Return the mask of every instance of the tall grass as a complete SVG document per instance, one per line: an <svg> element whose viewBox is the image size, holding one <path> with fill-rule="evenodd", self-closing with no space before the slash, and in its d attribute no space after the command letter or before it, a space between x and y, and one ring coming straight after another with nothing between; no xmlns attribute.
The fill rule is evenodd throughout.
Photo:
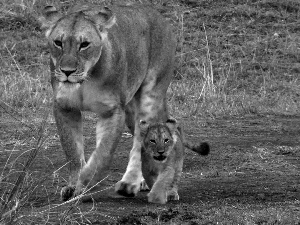
<svg viewBox="0 0 300 225"><path fill-rule="evenodd" d="M300 105L297 99L299 95L298 63L297 59L299 40L296 35L294 26L297 22L297 16L287 5L293 5L298 9L299 5L294 1L284 4L279 1L270 0L244 4L237 2L218 3L214 1L208 5L198 3L199 7L194 8L170 15L171 21L176 21L175 25L178 37L177 60L177 73L168 92L171 112L179 117L186 116L214 116L256 114L298 114ZM277 13L285 13L285 21ZM286 29L287 25L292 27ZM272 27L272 23L277 24Z"/></svg>

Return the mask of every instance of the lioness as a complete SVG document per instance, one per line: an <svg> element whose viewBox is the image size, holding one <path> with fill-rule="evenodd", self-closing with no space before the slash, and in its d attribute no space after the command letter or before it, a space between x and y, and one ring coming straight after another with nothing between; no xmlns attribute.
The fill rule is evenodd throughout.
<svg viewBox="0 0 300 225"><path fill-rule="evenodd" d="M126 123L134 137L133 144L127 169L121 180L115 186L116 193L126 196L135 196L139 190L142 178L141 165L140 120L165 121L168 117L166 105L166 92L172 76L176 42L171 28L163 17L156 11L148 6L117 6L105 7L85 6L75 7L65 14L61 14L52 6L48 6L39 20L46 31L50 53L51 82L54 95L53 109L61 144L67 158L70 174L68 185L61 190L62 199L66 200L80 193L84 187L91 187L105 177L125 124ZM98 117L96 128L96 148L87 161L85 160L82 121L81 111L90 111L96 113Z"/></svg>
<svg viewBox="0 0 300 225"><path fill-rule="evenodd" d="M210 150L209 145L205 142L199 145L192 145L185 141L181 130L176 121L177 120L169 119L164 123L158 123L150 124L142 120L140 124L142 140L142 173L147 185L151 190L148 196L148 202L164 204L169 200L179 200L178 189L178 183L180 179L182 171L184 156L184 146L201 155L207 155Z"/></svg>

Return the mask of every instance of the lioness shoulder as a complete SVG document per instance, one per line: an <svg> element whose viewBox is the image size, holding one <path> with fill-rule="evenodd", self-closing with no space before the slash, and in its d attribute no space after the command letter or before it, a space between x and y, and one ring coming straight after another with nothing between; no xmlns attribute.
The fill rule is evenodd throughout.
<svg viewBox="0 0 300 225"><path fill-rule="evenodd" d="M141 156L142 160L142 172L146 183L151 190L147 197L149 202L164 204L170 200L179 200L178 189L178 184L181 176L184 158L184 146L202 155L207 155L210 149L208 144L204 142L198 146L192 145L184 140L181 128L177 124L176 120L169 119L164 123L157 123L149 124L144 121L140 122L142 142Z"/></svg>

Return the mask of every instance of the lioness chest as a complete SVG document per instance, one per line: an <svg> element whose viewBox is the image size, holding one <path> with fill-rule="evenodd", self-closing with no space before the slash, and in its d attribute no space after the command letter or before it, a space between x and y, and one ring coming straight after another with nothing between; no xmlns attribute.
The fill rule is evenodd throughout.
<svg viewBox="0 0 300 225"><path fill-rule="evenodd" d="M82 111L89 111L97 113L105 113L110 110L114 109L114 108L118 103L118 97L113 94L113 93L106 90L100 91L95 85L90 82L85 82L81 84L77 83L75 84L63 83L59 82L54 85L54 97L56 102L63 108L69 108L76 109Z"/></svg>

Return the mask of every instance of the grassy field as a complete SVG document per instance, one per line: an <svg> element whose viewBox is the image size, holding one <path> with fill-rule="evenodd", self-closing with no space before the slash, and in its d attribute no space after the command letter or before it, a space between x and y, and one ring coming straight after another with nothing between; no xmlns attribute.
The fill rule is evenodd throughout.
<svg viewBox="0 0 300 225"><path fill-rule="evenodd" d="M172 203L164 207L148 206L143 197L137 200L105 198L106 203L87 204L76 202L60 205L59 192L66 176L63 155L55 130L55 125L51 111L52 92L50 87L49 54L45 40L36 18L45 4L53 4L65 10L76 2L69 0L62 1L56 0L1 0L0 5L0 163L0 223L23 224L101 224L207 224L300 224L299 160L300 63L300 2L296 0L203 0L195 1L189 0L91 1L109 4L120 2L140 2L153 4L173 25L178 41L174 78L168 91L168 104L172 115L185 123L189 139L196 141L200 137L212 142L214 152L208 159L196 159L194 155L188 153L184 174L187 183L183 183L183 200L178 204ZM120 146L127 145L126 150L117 154L123 160L120 167L113 165L112 175L108 182L111 186L117 181L125 169L131 139L124 138ZM193 187L192 181L197 183L202 194L196 194L199 198L195 200L187 194ZM94 143L93 132L85 128L89 155ZM93 115L87 114L86 119L87 123L93 125ZM236 178L236 183L229 182ZM43 168L47 165L48 171Z"/></svg>

